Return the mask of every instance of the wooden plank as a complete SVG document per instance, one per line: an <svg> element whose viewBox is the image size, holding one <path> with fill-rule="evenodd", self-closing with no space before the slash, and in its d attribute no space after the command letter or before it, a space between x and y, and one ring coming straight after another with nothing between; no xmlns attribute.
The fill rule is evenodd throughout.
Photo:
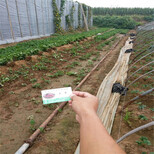
<svg viewBox="0 0 154 154"><path fill-rule="evenodd" d="M97 96L99 100L99 106L97 112L97 114L110 135L112 129L113 123L120 98L120 94L118 93L111 93L113 85L116 82L120 82L124 87L127 76L128 64L131 53L125 53L126 50L132 48L132 44L129 44L130 38L126 41L126 42L125 46L121 49L120 54L116 63L112 69L105 78L102 83L98 91ZM75 154L79 154L80 152L80 144L79 144L75 152Z"/></svg>
<svg viewBox="0 0 154 154"><path fill-rule="evenodd" d="M0 33L1 40L3 40L3 36L1 32Z"/></svg>
<svg viewBox="0 0 154 154"><path fill-rule="evenodd" d="M15 0L17 12L18 19L20 32L21 37L23 37L21 26L20 20L18 7L17 0Z"/></svg>
<svg viewBox="0 0 154 154"><path fill-rule="evenodd" d="M39 36L39 32L38 19L37 11L36 4L36 0L34 0L35 10L36 18L37 30Z"/></svg>
<svg viewBox="0 0 154 154"><path fill-rule="evenodd" d="M10 25L11 33L13 40L15 39L14 36L14 32L13 31L11 19L9 11L8 4L7 0L5 0L6 5L7 9L8 16Z"/></svg>
<svg viewBox="0 0 154 154"><path fill-rule="evenodd" d="M25 0L26 5L26 9L28 21L29 28L30 36L32 36L31 26L30 25L30 21L28 9L27 0Z"/></svg>
<svg viewBox="0 0 154 154"><path fill-rule="evenodd" d="M44 22L43 9L43 1L41 0L41 6L42 14L42 18L43 24L42 22L43 26L43 32L44 36L45 34Z"/></svg>
<svg viewBox="0 0 154 154"><path fill-rule="evenodd" d="M81 11L84 19L84 23L87 31L89 31L87 20L84 12L82 4L80 4L81 6Z"/></svg>

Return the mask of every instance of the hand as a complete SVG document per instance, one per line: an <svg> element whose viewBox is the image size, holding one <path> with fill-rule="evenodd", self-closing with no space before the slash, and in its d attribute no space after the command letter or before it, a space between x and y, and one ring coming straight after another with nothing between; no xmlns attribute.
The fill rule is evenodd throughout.
<svg viewBox="0 0 154 154"><path fill-rule="evenodd" d="M71 97L71 99L73 100L69 101L69 104L73 109L76 113L77 114L76 117L77 120L80 124L80 120L85 116L89 114L94 114L92 113L96 114L98 106L98 101L97 97L94 96L86 92L84 92L74 91Z"/></svg>

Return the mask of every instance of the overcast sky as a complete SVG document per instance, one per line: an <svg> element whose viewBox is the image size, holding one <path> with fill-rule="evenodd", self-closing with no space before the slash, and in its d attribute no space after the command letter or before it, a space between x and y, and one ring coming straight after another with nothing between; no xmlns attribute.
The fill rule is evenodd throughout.
<svg viewBox="0 0 154 154"><path fill-rule="evenodd" d="M154 8L154 0L77 0L78 2L87 4L88 5L92 7L141 7L143 8L147 7Z"/></svg>

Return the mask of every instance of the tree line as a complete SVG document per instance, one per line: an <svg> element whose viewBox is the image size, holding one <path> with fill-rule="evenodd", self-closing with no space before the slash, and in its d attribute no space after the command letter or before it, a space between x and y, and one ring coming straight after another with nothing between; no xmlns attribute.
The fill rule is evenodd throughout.
<svg viewBox="0 0 154 154"><path fill-rule="evenodd" d="M154 13L154 8L106 8L96 7L98 8L93 8L93 14L96 15L112 15L110 16L115 15L121 16L130 15L153 15Z"/></svg>
<svg viewBox="0 0 154 154"><path fill-rule="evenodd" d="M138 23L130 17L126 16L112 16L106 15L108 16L94 16L93 22L94 20L94 26L101 27L111 27L119 29L134 29L137 25Z"/></svg>

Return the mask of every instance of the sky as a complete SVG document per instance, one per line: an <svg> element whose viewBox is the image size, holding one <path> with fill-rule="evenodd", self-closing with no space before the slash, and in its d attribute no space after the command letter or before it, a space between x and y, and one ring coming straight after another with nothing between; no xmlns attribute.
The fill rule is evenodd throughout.
<svg viewBox="0 0 154 154"><path fill-rule="evenodd" d="M94 7L131 7L131 8L135 7L139 7L143 8L147 7L154 8L154 0L77 0L78 2L86 4L89 6Z"/></svg>

